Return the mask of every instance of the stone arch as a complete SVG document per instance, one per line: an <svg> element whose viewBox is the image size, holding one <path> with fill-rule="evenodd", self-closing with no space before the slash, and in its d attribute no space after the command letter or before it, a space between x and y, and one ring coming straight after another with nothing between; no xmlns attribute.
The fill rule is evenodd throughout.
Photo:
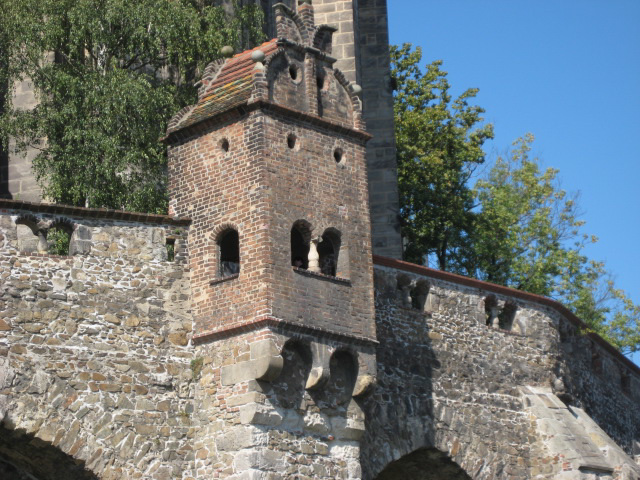
<svg viewBox="0 0 640 480"><path fill-rule="evenodd" d="M19 251L27 253L47 252L46 230L45 226L41 220L32 215L27 214L21 215L15 220L17 241L17 247Z"/></svg>
<svg viewBox="0 0 640 480"><path fill-rule="evenodd" d="M7 480L35 479L40 480L98 480L97 476L88 469L85 462L76 458L55 447L51 443L19 430L12 430L0 425L0 478Z"/></svg>
<svg viewBox="0 0 640 480"><path fill-rule="evenodd" d="M396 277L396 287L402 306L409 308L412 306L411 293L411 288L412 280L410 276L403 273L399 273Z"/></svg>
<svg viewBox="0 0 640 480"><path fill-rule="evenodd" d="M358 375L358 364L357 357L352 351L345 349L337 349L332 355L330 361L330 380L328 386L336 405L348 403L351 399Z"/></svg>
<svg viewBox="0 0 640 480"><path fill-rule="evenodd" d="M346 416L352 400L354 390L358 376L359 368L357 356L354 352L346 348L341 347L332 352L328 362L329 371L329 375L326 381L320 389L310 390L309 393L318 407L326 414L331 417L340 416Z"/></svg>
<svg viewBox="0 0 640 480"><path fill-rule="evenodd" d="M471 478L460 466L450 459L448 455L435 448L421 448L410 453L388 464L375 478L375 480L393 480L397 479L412 480L438 480L442 479L453 480L471 480Z"/></svg>

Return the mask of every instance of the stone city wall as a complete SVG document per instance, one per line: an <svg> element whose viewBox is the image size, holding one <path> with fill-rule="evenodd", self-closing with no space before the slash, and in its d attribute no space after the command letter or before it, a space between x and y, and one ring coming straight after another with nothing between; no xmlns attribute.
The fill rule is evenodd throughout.
<svg viewBox="0 0 640 480"><path fill-rule="evenodd" d="M528 478L588 478L589 473L598 472L598 478L634 478L640 471L629 456L640 435L640 377L638 368L591 337L579 333L580 328L556 308L535 300L535 296L389 259L374 257L376 290L378 385L365 403L367 423L362 459L365 478L373 478L389 463L419 449L435 448L446 453L473 479ZM592 350L598 351L603 364L601 372L593 371L590 364ZM628 386L620 386L620 371L628 375Z"/></svg>
<svg viewBox="0 0 640 480"><path fill-rule="evenodd" d="M194 382L191 365L192 351L188 346L191 326L188 277L183 248L187 224L170 218L68 208L79 216L46 213L47 208L17 203L32 210L14 209L5 201L0 207L0 443L0 458L39 478L100 478L107 479L152 478L156 479L183 478L181 464L193 458L191 447ZM41 234L54 224L63 224L73 229L76 255L66 256L21 252L21 246L38 249L38 240L29 242L22 220ZM167 260L166 238L174 238L176 253L173 263ZM110 214L122 220L99 218ZM133 220L148 217L148 224Z"/></svg>

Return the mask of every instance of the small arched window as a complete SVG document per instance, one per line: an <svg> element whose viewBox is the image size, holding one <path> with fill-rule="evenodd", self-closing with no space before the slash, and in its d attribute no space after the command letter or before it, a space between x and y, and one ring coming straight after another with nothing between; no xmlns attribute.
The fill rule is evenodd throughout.
<svg viewBox="0 0 640 480"><path fill-rule="evenodd" d="M219 274L221 277L225 277L237 274L240 272L239 239L238 231L229 228L220 235L217 243L219 250Z"/></svg>
<svg viewBox="0 0 640 480"><path fill-rule="evenodd" d="M308 267L308 259L310 247L310 238L311 234L310 225L306 221L300 220L295 222L291 230L291 262L292 266L306 270Z"/></svg>
<svg viewBox="0 0 640 480"><path fill-rule="evenodd" d="M337 276L338 264L341 242L340 236L339 232L333 229L328 229L322 236L322 240L318 245L319 262L321 273L331 276Z"/></svg>

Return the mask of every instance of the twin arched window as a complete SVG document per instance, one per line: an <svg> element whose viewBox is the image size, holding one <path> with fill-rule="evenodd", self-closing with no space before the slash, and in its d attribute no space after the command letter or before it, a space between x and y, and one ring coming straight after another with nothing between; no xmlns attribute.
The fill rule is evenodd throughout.
<svg viewBox="0 0 640 480"><path fill-rule="evenodd" d="M333 228L327 229L320 238L314 239L311 238L311 227L309 223L305 221L297 221L293 226L291 230L291 262L294 267L334 277L341 273L340 265L345 262L340 262L341 235L339 231Z"/></svg>

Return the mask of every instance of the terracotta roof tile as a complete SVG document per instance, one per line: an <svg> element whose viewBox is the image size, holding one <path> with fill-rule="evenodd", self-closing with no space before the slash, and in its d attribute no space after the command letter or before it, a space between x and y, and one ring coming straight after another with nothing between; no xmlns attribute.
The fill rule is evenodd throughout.
<svg viewBox="0 0 640 480"><path fill-rule="evenodd" d="M251 58L252 53L257 50L262 50L267 57L277 50L277 39L273 39L255 48L236 55L226 61L223 65L212 84L207 86L194 108L174 127L168 130L168 134L178 131L231 109L247 103L251 95L253 84L253 70L255 64Z"/></svg>

